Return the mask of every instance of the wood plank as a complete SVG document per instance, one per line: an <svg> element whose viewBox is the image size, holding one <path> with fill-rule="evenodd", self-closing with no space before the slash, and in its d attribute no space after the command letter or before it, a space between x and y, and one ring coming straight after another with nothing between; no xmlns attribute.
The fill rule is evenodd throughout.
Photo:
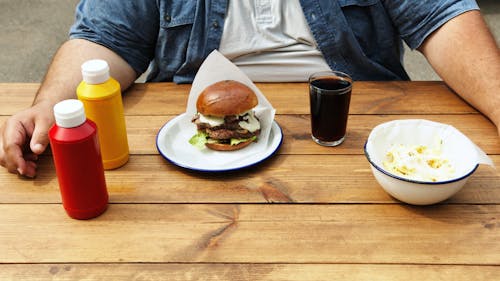
<svg viewBox="0 0 500 281"><path fill-rule="evenodd" d="M354 84L351 100L353 112L355 114L438 114L443 113L447 114L456 113L473 113L477 112L462 99L457 95L441 81L394 81L390 82L372 81L362 81Z"/></svg>
<svg viewBox="0 0 500 281"><path fill-rule="evenodd" d="M95 262L100 263L145 262L272 263L358 263L377 264L496 265L500 265L500 205L444 205L429 207L415 207L395 205L346 205L228 204L209 205L201 204L114 204L101 216L93 220L79 221L68 218L59 204L0 204L0 263L52 263Z"/></svg>
<svg viewBox="0 0 500 281"><path fill-rule="evenodd" d="M482 115L474 114L464 115L432 115L428 116L414 115L383 115L379 116L359 115L350 115L348 122L348 134L345 142L340 146L333 148L319 146L312 141L310 135L310 122L309 115L276 115L276 120L282 129L284 136L284 140L281 148L278 153L285 154L364 154L363 149L365 143L372 128L382 123L399 119L411 119L420 118L452 125L470 138L476 144L488 154L500 154L500 139L494 125ZM157 154L156 137L161 127L176 116L170 115L164 116L127 116L126 120L130 151L131 154ZM7 116L0 116L0 124L6 120ZM194 125L190 128L194 135L195 129Z"/></svg>
<svg viewBox="0 0 500 281"><path fill-rule="evenodd" d="M312 141L310 135L310 122L309 115L277 115L275 119L283 130L284 138L282 147L278 152L282 154L364 154L363 147L372 129L379 124L393 120L423 118L420 115L389 115L379 116L353 115L349 116L347 137L345 142L340 146L334 148L319 146ZM482 115L433 115L423 117L432 121L440 122L454 126L468 137L488 154L500 154L500 139L494 125ZM128 116L126 120L131 154L157 154L156 137L160 128L175 116ZM196 129L194 125L190 128L195 133Z"/></svg>
<svg viewBox="0 0 500 281"><path fill-rule="evenodd" d="M134 84L129 90L124 93L123 99L125 114L128 115L177 115L186 112L187 100L191 86L190 84L158 83L143 83L141 84Z"/></svg>
<svg viewBox="0 0 500 281"><path fill-rule="evenodd" d="M119 169L105 172L111 202L118 203L264 203L272 202L299 203L392 203L398 202L384 192L373 177L368 163L363 155L279 155L253 168L237 172L215 174L191 172L174 166L158 155L131 156L129 163ZM4 169L0 169L0 186L2 190L0 197L0 203L60 203L60 197L54 168L50 157L41 157L39 164L38 176L34 179L25 179L9 173ZM467 182L462 190L443 204L465 203L470 204L500 204L500 170L481 165ZM497 167L500 166L500 155L493 155L492 158Z"/></svg>
<svg viewBox="0 0 500 281"><path fill-rule="evenodd" d="M34 97L38 89L39 85L38 83L0 83L0 115L11 115L31 106Z"/></svg>
<svg viewBox="0 0 500 281"><path fill-rule="evenodd" d="M435 114L444 113L449 114L478 113L441 82L435 81L424 81L410 82L406 81L384 82L369 82L361 81L354 84L350 114ZM124 93L124 106L126 115L176 115L184 112L191 84L178 85L171 83L147 83L145 84L136 84ZM275 107L278 114L309 114L307 83L257 83L258 87ZM0 114L5 115L11 115L31 105L38 86L36 83L0 83Z"/></svg>
<svg viewBox="0 0 500 281"><path fill-rule="evenodd" d="M277 281L303 281L307 280L324 281L339 280L362 281L397 281L420 280L450 280L459 281L482 280L495 280L500 274L500 267L496 266L412 265L320 264L219 264L215 263L201 264L111 264L64 264L55 264L5 265L0 265L0 280L22 280L26 281L61 280L155 280L185 281L194 280L231 280L235 281L244 280Z"/></svg>
<svg viewBox="0 0 500 281"><path fill-rule="evenodd" d="M406 81L384 82L371 82L361 81L354 84L350 110L351 114L407 114L470 113L478 113L472 108L441 82L433 81L426 81L410 82ZM190 85L178 85L166 83L148 83L146 84L137 84L128 92L124 102L127 114L134 115L154 115L177 114L184 112L190 88ZM275 108L278 114L309 114L308 89L307 83L256 83L257 86ZM141 103L137 100L143 100L144 95L149 97ZM136 106L129 106L129 102ZM179 103L184 106L179 108Z"/></svg>
<svg viewBox="0 0 500 281"><path fill-rule="evenodd" d="M471 140L488 154L500 154L500 140L495 126L487 119L481 115L431 115L427 116L417 115L383 115L379 116L363 115L350 115L348 121L347 137L343 144L335 148L319 146L312 141L310 135L310 122L309 115L277 115L275 119L282 128L284 136L284 141L279 153L284 154L364 154L363 147L372 129L376 126L382 123L394 120L403 119L426 119L451 125L455 127L471 139Z"/></svg>

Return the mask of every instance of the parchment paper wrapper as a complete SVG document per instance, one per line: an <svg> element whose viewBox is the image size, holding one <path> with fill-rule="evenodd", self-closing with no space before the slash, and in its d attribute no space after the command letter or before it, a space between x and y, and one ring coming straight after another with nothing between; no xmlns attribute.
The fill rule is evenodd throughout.
<svg viewBox="0 0 500 281"><path fill-rule="evenodd" d="M422 119L408 119L406 120L397 120L384 123L377 126L373 129L368 138L366 145L366 149L369 154L372 161L380 167L383 167L382 162L391 146L400 144L407 145L424 145L428 147L434 147L438 139L443 140L442 151L442 156L455 166L457 177L464 175L474 169L477 164L485 164L494 167L492 160L475 144L466 136L454 127L449 125Z"/></svg>
<svg viewBox="0 0 500 281"><path fill-rule="evenodd" d="M206 59L201 66L193 82L189 96L186 111L181 122L190 133L185 135L188 138L184 140L187 145L182 145L176 148L178 153L191 158L191 163L203 163L215 168L219 167L223 168L229 165L234 165L250 156L264 152L268 148L271 126L274 119L275 110L259 89L254 84L239 68L217 51L213 51ZM257 141L246 147L240 150L225 152L214 151L206 148L201 150L193 146L188 143L189 138L197 132L196 125L190 121L197 111L196 108L196 102L199 95L207 86L222 80L236 80L250 87L256 94L258 98L258 105L254 109L255 113L261 124L261 131Z"/></svg>

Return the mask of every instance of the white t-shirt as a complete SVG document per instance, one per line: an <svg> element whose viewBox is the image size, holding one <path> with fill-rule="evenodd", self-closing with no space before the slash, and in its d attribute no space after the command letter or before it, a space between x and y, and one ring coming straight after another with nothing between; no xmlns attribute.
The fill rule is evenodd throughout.
<svg viewBox="0 0 500 281"><path fill-rule="evenodd" d="M234 1L230 0L221 41L219 51L234 63L254 81L261 82L306 81L312 72L330 70L315 41L310 31L298 0L256 0Z"/></svg>

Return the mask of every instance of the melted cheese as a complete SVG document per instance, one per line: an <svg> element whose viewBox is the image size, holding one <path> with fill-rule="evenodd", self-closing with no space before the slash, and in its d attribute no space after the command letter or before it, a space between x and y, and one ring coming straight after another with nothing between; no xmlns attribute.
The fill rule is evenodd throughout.
<svg viewBox="0 0 500 281"><path fill-rule="evenodd" d="M254 113L252 110L244 113L238 116L244 120L239 122L240 127L247 130L251 132L255 132L255 131L260 129L260 124L259 120L255 117ZM224 123L224 118L222 117L209 116L199 113L199 118L200 122L209 124L209 125L213 127L221 125Z"/></svg>
<svg viewBox="0 0 500 281"><path fill-rule="evenodd" d="M213 127L221 125L224 123L224 118L222 117L208 116L202 115L204 114L199 113L200 122L209 124L209 125Z"/></svg>
<svg viewBox="0 0 500 281"><path fill-rule="evenodd" d="M244 116L244 121L240 121L239 123L240 127L241 127L251 132L253 132L260 129L260 123L258 119L255 116L253 111L249 111L245 113L240 116ZM247 117L243 115L247 114L248 113Z"/></svg>

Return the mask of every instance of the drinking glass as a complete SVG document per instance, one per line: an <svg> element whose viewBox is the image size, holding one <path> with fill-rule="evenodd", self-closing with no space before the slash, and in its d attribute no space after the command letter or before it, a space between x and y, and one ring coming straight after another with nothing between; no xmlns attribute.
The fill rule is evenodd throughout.
<svg viewBox="0 0 500 281"><path fill-rule="evenodd" d="M346 135L346 131L353 80L349 75L338 71L324 71L311 74L309 78L310 109L311 121L312 139L317 143L324 146L336 146L341 144L344 140Z"/></svg>

